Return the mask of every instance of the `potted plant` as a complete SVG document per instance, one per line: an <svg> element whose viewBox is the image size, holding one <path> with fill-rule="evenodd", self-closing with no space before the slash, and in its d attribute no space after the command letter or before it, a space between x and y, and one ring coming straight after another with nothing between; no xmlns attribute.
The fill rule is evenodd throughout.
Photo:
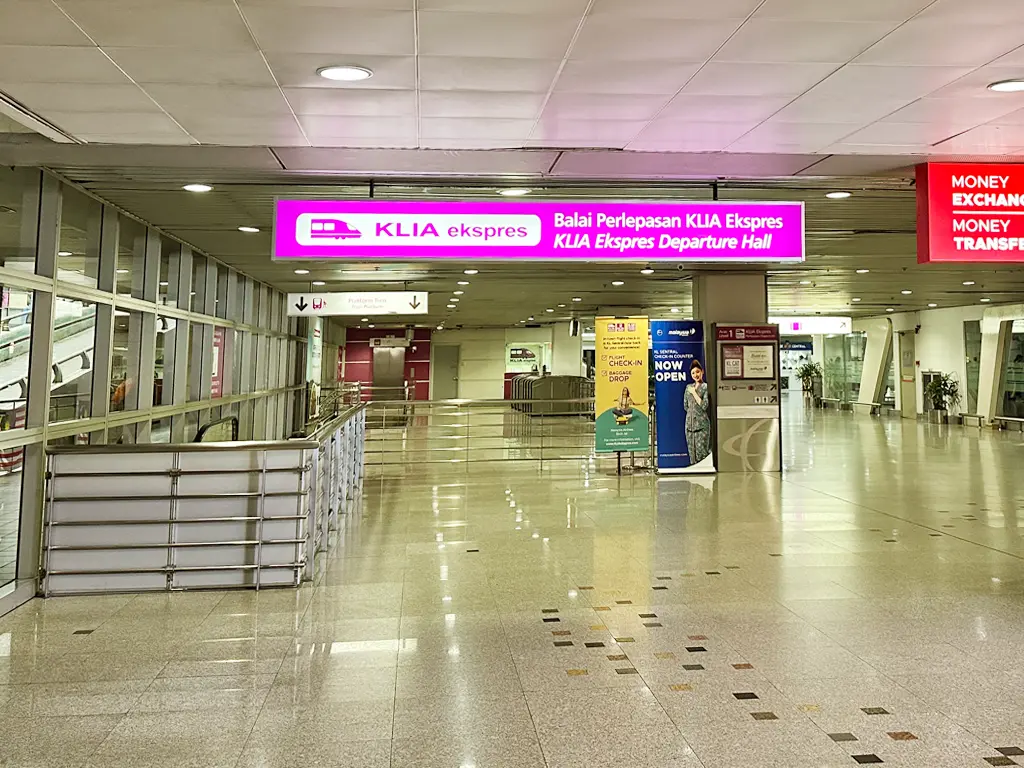
<svg viewBox="0 0 1024 768"><path fill-rule="evenodd" d="M958 380L951 374L939 374L932 377L924 387L924 394L931 402L933 407L929 418L936 423L948 423L948 409L959 404L962 400Z"/></svg>
<svg viewBox="0 0 1024 768"><path fill-rule="evenodd" d="M802 388L805 393L812 393L814 388L814 381L822 379L823 373L822 368L820 364L816 362L806 362L796 370L796 377L801 380Z"/></svg>

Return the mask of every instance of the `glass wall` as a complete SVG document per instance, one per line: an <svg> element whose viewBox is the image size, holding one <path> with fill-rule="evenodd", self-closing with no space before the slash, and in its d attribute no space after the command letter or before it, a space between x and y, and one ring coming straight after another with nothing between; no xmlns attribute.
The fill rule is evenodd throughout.
<svg viewBox="0 0 1024 768"><path fill-rule="evenodd" d="M999 414L1007 417L1024 418L1024 321L1017 320L1013 322L1006 356L1002 389L1002 397Z"/></svg>
<svg viewBox="0 0 1024 768"><path fill-rule="evenodd" d="M966 358L966 385L967 409L966 414L977 414L980 379L980 365L982 341L981 321L964 321L964 339Z"/></svg>
<svg viewBox="0 0 1024 768"><path fill-rule="evenodd" d="M282 415L292 409L280 406L301 395L301 381L279 360L296 341L283 314L284 298L279 291L247 278L210 256L192 250L38 169L0 169L0 601L4 585L19 577L31 582L38 570L37 554L29 563L18 563L18 552L39 552L45 446L113 442L178 442L191 440L208 421L226 414L249 414L239 438L285 438L291 431L291 424L263 421L254 432L254 413ZM247 295L265 304L245 308ZM29 467L33 475L23 482Z"/></svg>

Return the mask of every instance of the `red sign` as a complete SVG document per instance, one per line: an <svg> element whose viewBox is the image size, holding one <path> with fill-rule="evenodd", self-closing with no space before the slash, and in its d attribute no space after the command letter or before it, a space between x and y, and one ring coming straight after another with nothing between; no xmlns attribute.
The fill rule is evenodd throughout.
<svg viewBox="0 0 1024 768"><path fill-rule="evenodd" d="M717 333L716 337L718 341L773 341L778 339L778 327L774 325L764 326L716 326Z"/></svg>
<svg viewBox="0 0 1024 768"><path fill-rule="evenodd" d="M974 262L1015 263L1024 262L1024 165L986 164L942 164L931 163L917 166L917 229L919 262Z"/></svg>

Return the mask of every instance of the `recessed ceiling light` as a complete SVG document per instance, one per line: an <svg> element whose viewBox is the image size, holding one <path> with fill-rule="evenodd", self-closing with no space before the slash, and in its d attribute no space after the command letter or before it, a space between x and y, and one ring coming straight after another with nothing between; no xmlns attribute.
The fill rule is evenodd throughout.
<svg viewBox="0 0 1024 768"><path fill-rule="evenodd" d="M372 70L361 66L343 65L333 65L320 68L316 70L318 75L326 79L334 81L352 82L365 80L370 78L373 74Z"/></svg>
<svg viewBox="0 0 1024 768"><path fill-rule="evenodd" d="M516 197L528 195L533 191L531 189L523 188L512 188L508 189L497 190L499 195L510 197Z"/></svg>
<svg viewBox="0 0 1024 768"><path fill-rule="evenodd" d="M323 286L326 284L325 281L313 281L312 284L314 286Z"/></svg>
<svg viewBox="0 0 1024 768"><path fill-rule="evenodd" d="M479 270L475 269L467 269L463 271L465 275L470 275L470 276L478 274Z"/></svg>
<svg viewBox="0 0 1024 768"><path fill-rule="evenodd" d="M971 286L975 285L975 281L964 281L962 284L965 286Z"/></svg>
<svg viewBox="0 0 1024 768"><path fill-rule="evenodd" d="M1024 91L1024 79L1010 79L1001 81L994 82L987 86L989 90L996 92L1005 93L1019 92Z"/></svg>
<svg viewBox="0 0 1024 768"><path fill-rule="evenodd" d="M895 312L896 310L891 307L886 307L885 310L887 312Z"/></svg>
<svg viewBox="0 0 1024 768"><path fill-rule="evenodd" d="M458 290L453 292L454 295L459 296L464 295L464 291L460 290Z"/></svg>
<svg viewBox="0 0 1024 768"><path fill-rule="evenodd" d="M159 284L161 287L165 287L169 285L170 284L166 281L160 281Z"/></svg>
<svg viewBox="0 0 1024 768"><path fill-rule="evenodd" d="M612 281L611 285L614 286L619 287L624 285L624 281L616 280L618 281Z"/></svg>
<svg viewBox="0 0 1024 768"><path fill-rule="evenodd" d="M70 251L59 251L57 256L64 257L65 257L73 255L74 254Z"/></svg>
<svg viewBox="0 0 1024 768"><path fill-rule="evenodd" d="M452 309L456 308L457 305L455 304L448 304L445 306L449 309Z"/></svg>
<svg viewBox="0 0 1024 768"><path fill-rule="evenodd" d="M552 308L548 308L544 311L548 313L553 313L555 310Z"/></svg>
<svg viewBox="0 0 1024 768"><path fill-rule="evenodd" d="M582 302L582 297L573 297L572 300L572 302Z"/></svg>
<svg viewBox="0 0 1024 768"><path fill-rule="evenodd" d="M375 328L375 325L373 324L369 324L367 327L371 329Z"/></svg>
<svg viewBox="0 0 1024 768"><path fill-rule="evenodd" d="M309 274L309 270L307 269L295 269L293 274L300 275L305 275Z"/></svg>
<svg viewBox="0 0 1024 768"><path fill-rule="evenodd" d="M673 307L670 311L672 313L678 313L681 311L677 308Z"/></svg>
<svg viewBox="0 0 1024 768"><path fill-rule="evenodd" d="M196 193L203 193L211 191L213 187L209 185L201 183L191 183L183 186L184 190Z"/></svg>
<svg viewBox="0 0 1024 768"><path fill-rule="evenodd" d="M459 298L455 297L454 297L449 300L452 302L457 303L461 300Z"/></svg>
<svg viewBox="0 0 1024 768"><path fill-rule="evenodd" d="M902 290L901 293L903 295L912 295L913 291L911 290Z"/></svg>
<svg viewBox="0 0 1024 768"><path fill-rule="evenodd" d="M565 308L567 304L561 303L556 306L559 308Z"/></svg>
<svg viewBox="0 0 1024 768"><path fill-rule="evenodd" d="M851 193L847 191L835 191L825 194L826 198L831 199L845 199L851 197Z"/></svg>
<svg viewBox="0 0 1024 768"><path fill-rule="evenodd" d="M534 316L530 316L526 319L529 321L531 321L535 320Z"/></svg>
<svg viewBox="0 0 1024 768"><path fill-rule="evenodd" d="M649 275L654 274L655 270L653 268L647 267L648 268L641 269L640 272L643 275Z"/></svg>
<svg viewBox="0 0 1024 768"><path fill-rule="evenodd" d="M462 280L464 281L458 281L458 285L463 286L467 286L471 284L469 283L471 282L467 281Z"/></svg>
<svg viewBox="0 0 1024 768"><path fill-rule="evenodd" d="M367 323L365 322L369 322L369 318L361 318L360 322Z"/></svg>
<svg viewBox="0 0 1024 768"><path fill-rule="evenodd" d="M939 305L936 303L929 303L928 306L930 308L935 308Z"/></svg>
<svg viewBox="0 0 1024 768"><path fill-rule="evenodd" d="M982 298L979 300L983 303L988 303L992 301L991 298Z"/></svg>
<svg viewBox="0 0 1024 768"><path fill-rule="evenodd" d="M240 232L247 233L258 233L260 232L259 228L254 227L250 226L239 226L238 229Z"/></svg>
<svg viewBox="0 0 1024 768"><path fill-rule="evenodd" d="M866 274L870 272L870 270L868 269L863 268L861 269L857 269L856 272L858 274Z"/></svg>
<svg viewBox="0 0 1024 768"><path fill-rule="evenodd" d="M437 327L436 325L436 330L441 331L443 330L444 326L442 325L438 325Z"/></svg>
<svg viewBox="0 0 1024 768"><path fill-rule="evenodd" d="M121 268L123 269L117 269L116 272L118 274L129 274L130 270Z"/></svg>
<svg viewBox="0 0 1024 768"><path fill-rule="evenodd" d="M802 285L811 285L813 281L807 280L801 280L799 284Z"/></svg>
<svg viewBox="0 0 1024 768"><path fill-rule="evenodd" d="M861 298L855 298L857 297L853 298L852 297L852 302L856 303L861 302Z"/></svg>

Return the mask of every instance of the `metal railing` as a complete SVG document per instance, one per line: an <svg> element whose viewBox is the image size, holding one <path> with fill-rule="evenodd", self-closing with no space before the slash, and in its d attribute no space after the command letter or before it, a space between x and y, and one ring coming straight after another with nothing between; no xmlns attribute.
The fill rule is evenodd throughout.
<svg viewBox="0 0 1024 768"><path fill-rule="evenodd" d="M594 425L592 417L593 397L552 401L484 400L418 401L399 402L376 401L369 404L367 412L366 465L370 474L399 474L423 464L453 464L483 462L529 461L534 462L572 461L596 459ZM623 460L633 466L654 467L653 453L649 451L624 455ZM601 454L613 460L616 454Z"/></svg>
<svg viewBox="0 0 1024 768"><path fill-rule="evenodd" d="M308 438L290 441L84 446L48 448L41 586L44 595L221 588L254 588L297 585L316 576L316 554L329 546L329 533L361 497L365 408L357 405L336 416Z"/></svg>

